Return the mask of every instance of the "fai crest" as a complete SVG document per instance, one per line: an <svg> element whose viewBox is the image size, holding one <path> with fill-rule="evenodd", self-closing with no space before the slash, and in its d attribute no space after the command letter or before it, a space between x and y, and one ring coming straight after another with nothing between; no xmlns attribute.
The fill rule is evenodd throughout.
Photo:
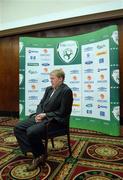
<svg viewBox="0 0 123 180"><path fill-rule="evenodd" d="M23 81L24 77L24 75L23 74L19 74L19 85L21 85Z"/></svg>
<svg viewBox="0 0 123 180"><path fill-rule="evenodd" d="M116 70L113 70L112 76L114 80L118 85L119 83L119 69L114 69Z"/></svg>
<svg viewBox="0 0 123 180"><path fill-rule="evenodd" d="M68 41L66 41L59 43L58 48L57 50L60 57L64 62L68 63L72 61L75 57L77 53L78 48L77 45L76 41L70 40Z"/></svg>
<svg viewBox="0 0 123 180"><path fill-rule="evenodd" d="M117 45L118 45L118 31L114 31L112 34L112 38Z"/></svg>

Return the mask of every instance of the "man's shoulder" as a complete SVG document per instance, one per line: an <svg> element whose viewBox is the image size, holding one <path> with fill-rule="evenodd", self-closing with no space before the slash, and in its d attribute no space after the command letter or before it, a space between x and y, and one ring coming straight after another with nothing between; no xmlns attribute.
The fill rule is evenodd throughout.
<svg viewBox="0 0 123 180"><path fill-rule="evenodd" d="M52 88L52 86L48 86L46 89L46 91L53 89Z"/></svg>
<svg viewBox="0 0 123 180"><path fill-rule="evenodd" d="M64 91L65 90L70 90L71 92L71 88L66 84L63 84Z"/></svg>

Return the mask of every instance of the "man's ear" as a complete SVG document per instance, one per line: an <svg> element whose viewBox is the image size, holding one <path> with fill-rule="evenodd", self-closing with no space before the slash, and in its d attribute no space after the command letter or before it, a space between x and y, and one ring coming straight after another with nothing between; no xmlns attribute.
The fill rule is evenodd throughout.
<svg viewBox="0 0 123 180"><path fill-rule="evenodd" d="M59 80L61 81L59 82L63 82L63 78L61 76Z"/></svg>

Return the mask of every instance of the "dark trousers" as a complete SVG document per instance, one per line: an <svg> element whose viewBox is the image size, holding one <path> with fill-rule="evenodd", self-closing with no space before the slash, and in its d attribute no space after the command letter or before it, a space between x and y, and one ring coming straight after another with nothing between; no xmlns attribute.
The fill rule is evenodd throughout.
<svg viewBox="0 0 123 180"><path fill-rule="evenodd" d="M41 122L36 123L35 120L35 116L32 117L24 121L20 121L15 127L14 129L14 133L22 151L25 155L26 152L32 152L35 158L45 153L45 149L42 140L45 135L45 124L46 124L48 120L46 119L45 119ZM59 131L61 128L60 124L56 121L54 121L50 126L48 130L49 134L51 134L56 131Z"/></svg>

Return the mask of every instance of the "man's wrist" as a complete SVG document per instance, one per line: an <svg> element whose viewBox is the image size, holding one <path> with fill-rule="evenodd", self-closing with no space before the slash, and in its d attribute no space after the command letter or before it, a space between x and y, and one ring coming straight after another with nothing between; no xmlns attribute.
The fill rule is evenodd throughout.
<svg viewBox="0 0 123 180"><path fill-rule="evenodd" d="M46 117L46 113L42 113L43 116Z"/></svg>

